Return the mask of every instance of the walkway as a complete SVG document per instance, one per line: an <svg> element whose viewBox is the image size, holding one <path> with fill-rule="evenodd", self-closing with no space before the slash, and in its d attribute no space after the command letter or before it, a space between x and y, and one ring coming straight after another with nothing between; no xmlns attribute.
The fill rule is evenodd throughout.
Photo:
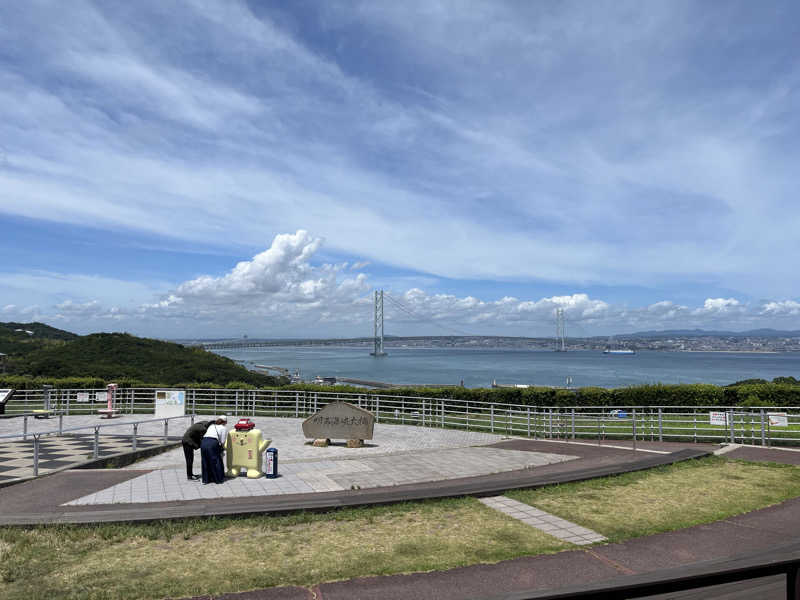
<svg viewBox="0 0 800 600"><path fill-rule="evenodd" d="M313 448L300 439L282 441L278 479L249 480L238 478L218 486L186 481L182 455L176 466L174 452L139 463L151 465L147 470L70 470L0 490L0 525L70 522L130 521L210 515L274 513L466 495L496 495L513 488L540 486L647 468L703 455L716 447L691 447L674 455L665 453L686 446L658 444L659 451L636 451L597 445L501 438L502 436L404 426L378 426L372 447L349 449L343 447ZM318 450L330 456L322 459L291 458L293 450L304 456ZM265 430L280 433L280 423L267 419L262 424ZM407 449L425 443L425 449ZM153 462L162 462L162 468L154 468Z"/></svg>

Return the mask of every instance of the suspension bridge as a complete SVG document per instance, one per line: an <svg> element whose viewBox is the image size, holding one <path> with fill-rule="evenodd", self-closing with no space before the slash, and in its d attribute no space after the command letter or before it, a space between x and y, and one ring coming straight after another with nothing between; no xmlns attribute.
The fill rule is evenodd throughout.
<svg viewBox="0 0 800 600"><path fill-rule="evenodd" d="M312 346L316 345L327 346L338 343L363 345L372 347L370 354L375 357L384 357L388 355L384 346L385 337L384 332L385 313L384 308L385 303L395 312L416 323L425 323L446 332L448 338L474 338L491 337L499 339L521 339L514 336L487 336L470 333L443 323L439 320L422 315L402 300L391 295L384 290L376 290L369 295L373 295L373 335L353 338L303 339L245 339L224 340L200 343L199 345L208 350L220 350L258 348L274 346ZM557 351L562 352L567 351L566 339L566 322L563 308L557 308L554 312L556 327L555 344L552 338L521 338L544 342ZM435 337L434 336L393 336L394 339L415 340Z"/></svg>

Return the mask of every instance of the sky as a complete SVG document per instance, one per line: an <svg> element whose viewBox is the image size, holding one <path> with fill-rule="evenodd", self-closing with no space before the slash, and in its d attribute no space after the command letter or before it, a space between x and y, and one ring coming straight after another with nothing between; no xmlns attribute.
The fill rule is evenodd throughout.
<svg viewBox="0 0 800 600"><path fill-rule="evenodd" d="M117 331L162 338L277 337L358 337L372 334L373 290L387 291L385 332L390 335L486 334L531 336L554 335L556 308L564 308L568 337L670 329L800 329L800 295L796 281L800 216L800 4L793 2L608 1L580 2L455 1L361 2L118 1L60 3L33 1L0 3L0 321L40 321L75 332Z"/></svg>

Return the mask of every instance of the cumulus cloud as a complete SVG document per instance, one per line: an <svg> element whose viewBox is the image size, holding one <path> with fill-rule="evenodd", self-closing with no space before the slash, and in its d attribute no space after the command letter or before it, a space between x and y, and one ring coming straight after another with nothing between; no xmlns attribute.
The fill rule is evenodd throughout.
<svg viewBox="0 0 800 600"><path fill-rule="evenodd" d="M736 298L707 298L704 303L704 310L713 311L721 311L730 310L741 306L741 304Z"/></svg>
<svg viewBox="0 0 800 600"><path fill-rule="evenodd" d="M299 230L293 234L280 234L275 237L270 247L249 260L239 262L229 273L219 276L204 275L183 283L158 302L146 303L139 307L140 313L153 316L213 319L217 321L238 318L244 320L260 317L277 317L291 321L314 312L318 318L328 319L338 310L343 321L351 320L347 309L349 305L366 302L364 296L368 291L365 274L360 273L355 276L342 276L347 264L332 264L312 265L311 260L322 243L322 239L313 237L306 230Z"/></svg>
<svg viewBox="0 0 800 600"><path fill-rule="evenodd" d="M782 301L765 302L762 307L762 314L780 316L796 316L800 315L800 302L792 300L786 300Z"/></svg>
<svg viewBox="0 0 800 600"><path fill-rule="evenodd" d="M280 294L288 300L313 300L316 294L321 293L324 287L323 278L330 281L336 270L329 266L325 269L329 272L319 279L314 279L314 271L307 262L319 247L322 240L318 238L312 238L305 230L300 230L293 234L283 234L276 236L270 248L256 255L249 261L242 261L229 273L221 277L202 276L182 284L177 290L178 297L201 297L205 299L225 299L259 295L263 296Z"/></svg>

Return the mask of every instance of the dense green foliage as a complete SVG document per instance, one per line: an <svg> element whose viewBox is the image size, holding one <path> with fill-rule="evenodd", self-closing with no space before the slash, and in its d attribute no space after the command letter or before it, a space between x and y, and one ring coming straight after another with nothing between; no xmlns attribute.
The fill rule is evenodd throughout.
<svg viewBox="0 0 800 600"><path fill-rule="evenodd" d="M532 406L641 406L646 405L679 406L800 406L800 385L773 382L761 384L746 384L730 387L717 386L709 384L643 385L611 389L592 387L569 389L562 389L542 387L514 388L401 388L368 392L361 387L294 385L287 388L321 392L375 393L385 395L413 397L441 398L481 403L503 403Z"/></svg>
<svg viewBox="0 0 800 600"><path fill-rule="evenodd" d="M8 371L10 375L25 375L36 378L94 378L98 380L113 381L125 385L151 383L174 386L179 384L209 382L219 385L226 385L236 381L265 388L280 383L276 378L249 371L231 360L200 348L191 348L176 344L119 333L103 333L84 336L59 346L43 348L20 356L9 357Z"/></svg>
<svg viewBox="0 0 800 600"><path fill-rule="evenodd" d="M0 352L11 356L22 355L47 347L57 346L78 338L76 334L49 326L38 322L26 323L7 322L0 324Z"/></svg>

